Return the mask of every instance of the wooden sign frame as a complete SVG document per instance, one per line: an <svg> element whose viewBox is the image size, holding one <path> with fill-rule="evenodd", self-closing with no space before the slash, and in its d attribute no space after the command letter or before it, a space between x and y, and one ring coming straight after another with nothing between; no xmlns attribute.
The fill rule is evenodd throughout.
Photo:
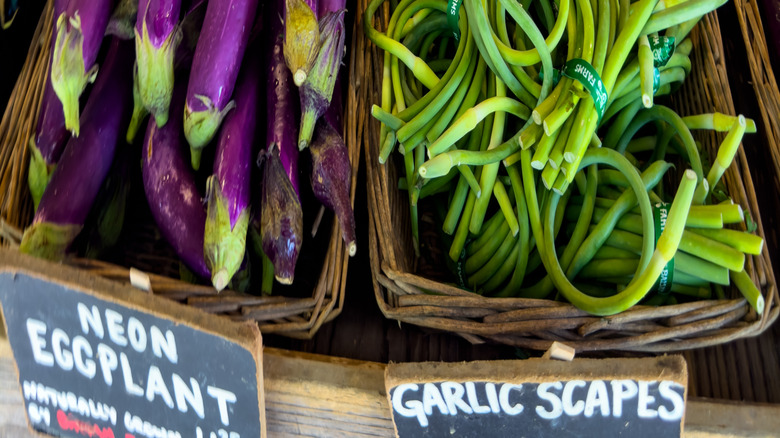
<svg viewBox="0 0 780 438"><path fill-rule="evenodd" d="M265 400L263 378L262 337L256 324L248 322L239 323L65 266L28 256L11 249L0 249L0 298L6 332L10 341L30 429L50 434L91 432L93 436L133 437L131 432L174 424L172 431L184 436L227 438L266 436ZM257 425L254 421L255 401L257 408ZM56 309L46 301L58 301ZM147 421L143 414L159 420ZM115 403L100 403L101 398Z"/></svg>

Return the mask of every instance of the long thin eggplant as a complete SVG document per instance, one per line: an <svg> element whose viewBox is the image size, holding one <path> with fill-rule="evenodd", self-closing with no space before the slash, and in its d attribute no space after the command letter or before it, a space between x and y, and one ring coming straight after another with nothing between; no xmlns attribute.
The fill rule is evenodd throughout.
<svg viewBox="0 0 780 438"><path fill-rule="evenodd" d="M186 162L186 143L181 131L181 126L186 88L182 84L175 87L171 104L171 120L164 127L158 127L155 121L150 118L143 143L142 162L143 185L148 203L156 223L165 239L169 242L185 265L196 275L203 278L209 278L209 271L204 258L204 234L206 215L201 196L196 185L193 171Z"/></svg>
<svg viewBox="0 0 780 438"><path fill-rule="evenodd" d="M315 196L327 207L334 211L339 221L343 239L347 247L349 256L353 256L357 251L354 214L350 199L351 181L351 165L349 159L349 152L341 136L343 106L341 85L344 73L343 68L339 68L332 93L330 104L320 120L317 124L314 141L310 147L312 162L311 184ZM345 8L345 0L320 0L319 5L320 13L325 14L341 11Z"/></svg>
<svg viewBox="0 0 780 438"><path fill-rule="evenodd" d="M169 107L174 85L174 57L177 47L181 40L181 32L178 26L181 4L181 0L140 0L135 28L136 53L138 90L142 103L151 114L155 117L157 125L161 127L167 123Z"/></svg>
<svg viewBox="0 0 780 438"><path fill-rule="evenodd" d="M275 278L282 284L292 284L294 277L295 267L302 243L303 231L303 214L299 196L297 162L298 158L297 141L297 107L298 101L291 74L284 61L282 30L277 20L271 19L270 34L275 38L269 46L270 70L267 80L267 149L263 152L264 158L260 215L260 224L263 251L274 265ZM269 16L274 17L283 7L283 0L274 0Z"/></svg>
<svg viewBox="0 0 780 438"><path fill-rule="evenodd" d="M46 82L35 133L29 140L30 156L30 161L28 173L28 184L34 204L36 210L40 199L69 138L70 134L66 128L62 105L52 86L49 66L47 71ZM67 0L55 0L53 14L55 18L62 13L67 5ZM56 35L52 35L50 48L54 49L56 39Z"/></svg>
<svg viewBox="0 0 780 438"><path fill-rule="evenodd" d="M219 134L214 166L214 173L207 181L207 214L204 239L204 252L207 265L210 269L213 287L221 291L233 277L239 268L244 258L250 210L251 173L254 155L253 149L262 70L258 51L251 49L255 46L250 46L236 86L235 108L226 116Z"/></svg>
<svg viewBox="0 0 780 438"><path fill-rule="evenodd" d="M284 52L286 64L292 73L294 82L297 86L301 86L305 81L315 61L320 45L320 29L318 24L317 5L317 0L285 0L283 17L285 21L284 34Z"/></svg>
<svg viewBox="0 0 780 438"><path fill-rule="evenodd" d="M295 268L302 243L303 233L303 216L301 204L292 186L286 176L285 170L279 158L280 145L272 143L266 153L263 169L261 208L262 249L274 265L274 273L276 280L280 283L289 285L293 283L294 279Z"/></svg>
<svg viewBox="0 0 780 438"><path fill-rule="evenodd" d="M312 159L311 185L316 198L335 213L339 221L343 239L346 245L350 256L354 256L357 250L354 214L350 200L351 178L351 167L348 150L342 138L334 127L326 120L321 120L317 125L315 133L315 139L309 147Z"/></svg>
<svg viewBox="0 0 780 438"><path fill-rule="evenodd" d="M82 228L85 220L111 166L120 132L129 117L129 106L131 98L131 82L132 44L113 37L104 65L103 71L90 95L81 118L84 128L80 137L72 137L68 142L50 181L43 194L32 223L25 231L20 247L21 251L50 259L61 259Z"/></svg>
<svg viewBox="0 0 780 438"><path fill-rule="evenodd" d="M306 80L300 87L301 112L301 121L298 144L299 149L305 149L311 141L314 129L317 121L330 105L335 84L345 51L345 41L344 18L345 10L327 13L320 22L320 31L322 38L322 45Z"/></svg>
<svg viewBox="0 0 780 438"><path fill-rule="evenodd" d="M184 132L190 147L192 168L199 169L202 150L212 139L227 112L234 107L234 103L230 100L256 13L257 0L224 0L208 2L205 18L193 59L192 69L188 85L184 116Z"/></svg>
<svg viewBox="0 0 780 438"><path fill-rule="evenodd" d="M79 99L87 84L95 80L98 68L95 64L103 37L106 31L113 4L112 0L68 0L63 11L56 18L56 36L52 59L50 76L53 88L62 103L66 128L78 137L80 131L79 114Z"/></svg>
<svg viewBox="0 0 780 438"><path fill-rule="evenodd" d="M35 134L30 139L29 145L30 151L30 162L28 174L28 183L34 203L36 209L58 161L70 136L66 128L61 104L53 89L49 78L47 78Z"/></svg>

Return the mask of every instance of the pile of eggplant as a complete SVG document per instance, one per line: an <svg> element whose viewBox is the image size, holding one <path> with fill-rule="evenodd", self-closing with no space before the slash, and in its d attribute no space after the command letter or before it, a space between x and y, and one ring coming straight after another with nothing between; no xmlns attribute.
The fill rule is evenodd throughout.
<svg viewBox="0 0 780 438"><path fill-rule="evenodd" d="M350 256L356 252L354 216L350 201L351 163L342 137L340 72L345 54L345 0L54 0L55 27L51 42L52 56L35 133L31 139L28 181L35 208L34 220L24 231L20 251L57 261L74 251L76 239L97 235L100 247L110 247L125 216L127 191L119 181L136 169L141 173L146 201L159 231L191 273L221 290L240 277L253 253L262 261L263 292L270 292L274 281L292 285L304 234L299 171L299 158L310 171L311 192L325 206L334 211ZM141 169L132 148L140 148ZM135 138L146 122L142 143Z"/></svg>

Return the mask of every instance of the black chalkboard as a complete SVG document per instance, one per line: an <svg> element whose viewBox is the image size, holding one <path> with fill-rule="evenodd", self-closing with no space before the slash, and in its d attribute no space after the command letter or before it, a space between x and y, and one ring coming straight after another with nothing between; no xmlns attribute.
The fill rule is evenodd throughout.
<svg viewBox="0 0 780 438"><path fill-rule="evenodd" d="M0 272L0 297L8 335L19 373L19 379L30 425L36 430L56 436L123 438L155 436L209 438L257 437L261 435L257 364L253 355L248 349L228 339L161 317L70 288L62 284L17 272Z"/></svg>
<svg viewBox="0 0 780 438"><path fill-rule="evenodd" d="M615 437L648 438L680 436L684 405L684 386L671 381L601 380L586 381L572 380L546 383L497 383L481 381L467 382L450 382L404 383L390 389L389 396L392 406L394 423L399 437L521 437Z"/></svg>

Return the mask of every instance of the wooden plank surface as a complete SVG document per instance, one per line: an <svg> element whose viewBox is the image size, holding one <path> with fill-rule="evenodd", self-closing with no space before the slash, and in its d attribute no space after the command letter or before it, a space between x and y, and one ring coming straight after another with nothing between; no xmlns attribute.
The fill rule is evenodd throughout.
<svg viewBox="0 0 780 438"><path fill-rule="evenodd" d="M384 386L384 364L331 357L271 348L265 348L264 362L268 436L273 437L335 437L391 437L394 433ZM777 436L780 426L780 405L737 403L706 399L693 399L687 404L684 437L696 438L761 437ZM40 437L44 436L28 430L22 397L8 340L0 336L0 437Z"/></svg>

